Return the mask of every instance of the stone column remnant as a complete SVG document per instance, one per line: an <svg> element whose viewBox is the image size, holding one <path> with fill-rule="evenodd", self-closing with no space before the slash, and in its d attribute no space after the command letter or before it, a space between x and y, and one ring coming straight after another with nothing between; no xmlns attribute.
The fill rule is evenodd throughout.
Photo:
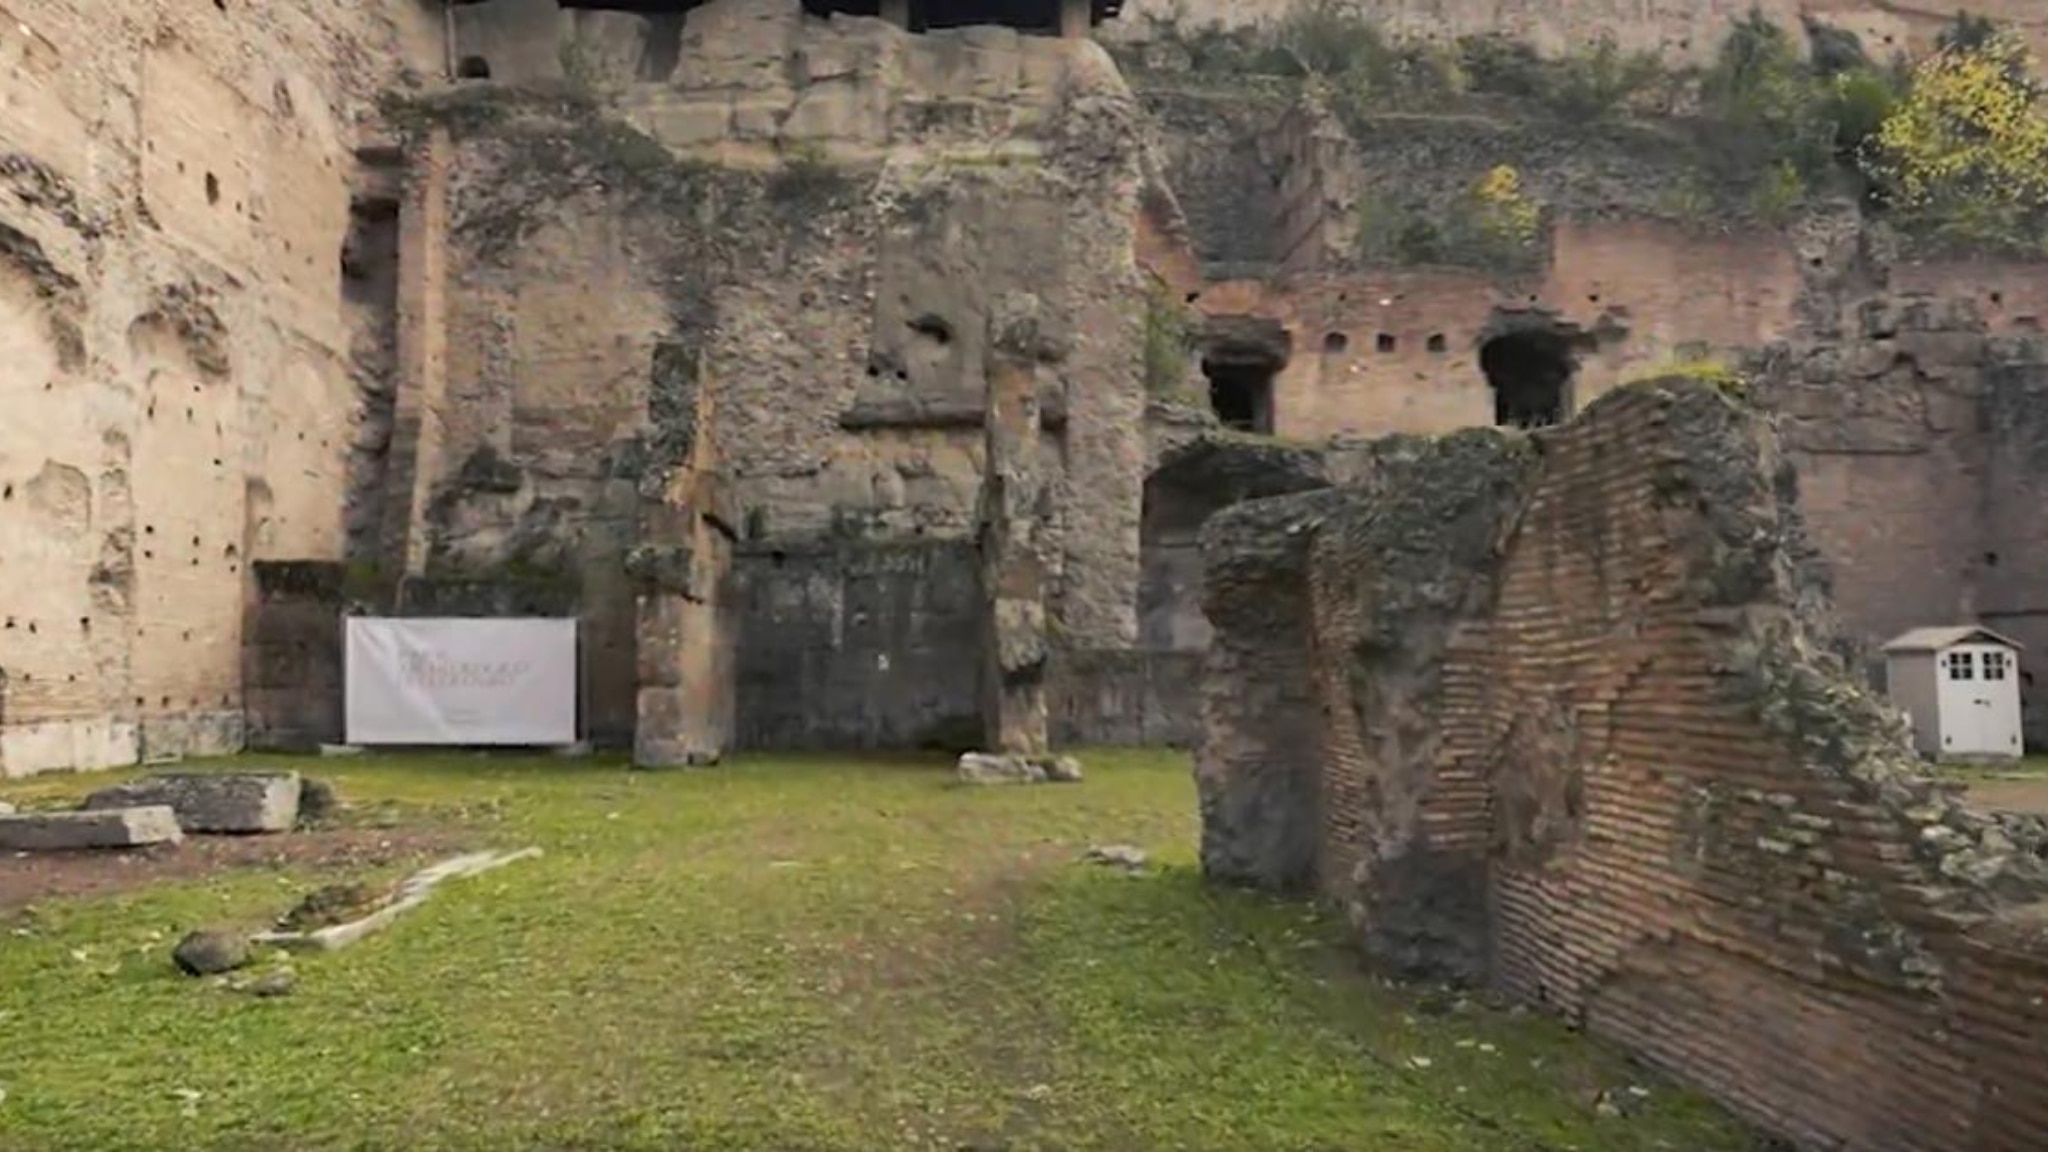
<svg viewBox="0 0 2048 1152"><path fill-rule="evenodd" d="M1048 542L1044 539L1050 495L1041 464L1041 414L1038 392L1039 367L1065 359L1065 345L1051 334L1038 299L1025 293L1001 296L991 309L985 416L986 454L979 517L980 574L984 601L984 725L988 756L962 758L962 778L985 780L991 763L1009 766L994 776L1039 780L1077 778L1078 765L1050 762L1045 677L1049 649L1047 611Z"/></svg>
<svg viewBox="0 0 2048 1152"><path fill-rule="evenodd" d="M730 567L730 540L717 509L722 490L713 463L708 396L693 351L669 343L655 350L652 384L654 425L648 471L642 476L637 545L628 556L628 572L636 584L638 687L634 764L641 768L693 767L717 764L730 736L734 705L730 625L722 595Z"/></svg>

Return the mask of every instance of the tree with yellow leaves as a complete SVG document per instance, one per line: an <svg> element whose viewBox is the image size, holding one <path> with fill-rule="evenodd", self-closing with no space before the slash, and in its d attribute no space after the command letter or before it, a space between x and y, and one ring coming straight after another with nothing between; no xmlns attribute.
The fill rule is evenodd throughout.
<svg viewBox="0 0 2048 1152"><path fill-rule="evenodd" d="M1916 67L1910 93L1883 123L1862 158L1867 172L1881 185L1908 226L1956 243L2048 251L2048 112L2028 47L2012 32L2001 30L1964 42L1952 42Z"/></svg>

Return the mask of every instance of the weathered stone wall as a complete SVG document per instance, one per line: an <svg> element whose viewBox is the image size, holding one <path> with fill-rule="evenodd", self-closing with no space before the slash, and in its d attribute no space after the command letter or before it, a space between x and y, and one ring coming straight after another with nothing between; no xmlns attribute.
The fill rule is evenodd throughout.
<svg viewBox="0 0 2048 1152"><path fill-rule="evenodd" d="M936 747L965 750L979 743L982 645L977 557L969 542L847 542L813 552L744 550L738 558L739 633L737 742L744 748L813 749Z"/></svg>
<svg viewBox="0 0 2048 1152"><path fill-rule="evenodd" d="M1844 622L1861 642L1876 645L1913 626L1978 620L2017 634L2022 641L2023 698L2030 744L2048 739L2048 697L2032 683L2043 669L2037 642L2048 641L2032 590L2048 567L2038 519L2019 510L2037 504L2039 483L2031 463L2048 408L2040 335L2039 268L1984 262L1967 269L1908 263L1890 271L1891 290L1816 320L1794 339L1770 346L1755 360L1757 398L1781 417L1786 446L1799 468L1803 506L1813 539L1835 570L1834 589Z"/></svg>
<svg viewBox="0 0 2048 1152"><path fill-rule="evenodd" d="M1356 7L1396 35L1419 40L1441 40L1476 34L1503 34L1532 44L1547 55L1559 55L1589 43L1604 33L1627 49L1657 52L1676 61L1700 62L1710 58L1732 21L1756 7L1782 26L1797 32L1806 16L1856 33L1871 49L1923 49L1955 15L1955 6L1927 0L1659 0L1649 3L1618 0L1357 0ZM1206 27L1237 27L1275 23L1294 7L1295 0L1127 0L1121 19L1105 26L1103 36L1126 41L1153 40ZM2031 0L1978 0L1970 10L2019 25L2041 44L2048 45L2048 20Z"/></svg>
<svg viewBox="0 0 2048 1152"><path fill-rule="evenodd" d="M447 232L452 259L442 278L446 363L398 397L401 439L391 471L415 476L411 531L387 535L386 562L409 571L485 574L523 568L564 575L580 590L592 718L632 724L634 611L619 559L634 545L648 472L680 459L668 411L706 411L724 524L733 538L740 742L784 746L910 739L959 715L949 695L924 701L906 672L867 686L880 658L917 670L940 642L893 608L842 633L841 608L870 592L851 583L813 590L807 556L880 562L900 551L944 556L973 542L980 491L987 317L1001 292L1039 293L1073 351L1040 374L1051 612L1071 645L1114 648L1135 642L1141 491L1147 453L1141 361L1144 287L1134 254L1146 159L1135 103L1098 45L984 28L913 36L874 18L807 19L796 0L715 0L678 25L613 13L605 28L674 50L674 69L658 84L631 70L571 70L552 91L490 79L399 112L416 150L448 132ZM755 694L752 668L825 622L844 646L819 657L821 671L770 698ZM696 357L688 404L650 387L651 363L664 346ZM940 655L951 688L982 647L968 634ZM594 25L582 15L549 25L578 47Z"/></svg>
<svg viewBox="0 0 2048 1152"><path fill-rule="evenodd" d="M1535 440L1490 431L1384 444L1357 486L1230 509L1205 532L1217 642L1207 667L1202 783L1205 867L1220 880L1312 886L1350 910L1366 948L1403 968L1478 976L1609 1036L1802 1144L1865 1150L2031 1149L2048 1120L2048 938L2025 909L2048 893L2048 863L1935 783L1912 754L1888 708L1864 693L1841 661L1816 559L1803 537L1788 460L1765 422L1706 384L1671 382L1634 386L1598 402L1574 425Z"/></svg>
<svg viewBox="0 0 2048 1152"><path fill-rule="evenodd" d="M251 561L342 558L358 447L381 436L365 405L383 384L357 355L367 316L345 303L352 196L357 189L357 120L370 96L440 59L436 13L410 0L340 6L101 3L96 0L7 0L0 17L0 311L0 381L14 414L0 440L0 537L8 619L0 643L9 696L0 739L0 774L130 763L139 757L234 750L242 743L242 621Z"/></svg>
<svg viewBox="0 0 2048 1152"><path fill-rule="evenodd" d="M347 569L342 563L328 561L258 561L252 564L255 588L248 607L243 646L242 678L247 742L251 748L309 751L321 744L341 744L345 737L344 627L347 604Z"/></svg>

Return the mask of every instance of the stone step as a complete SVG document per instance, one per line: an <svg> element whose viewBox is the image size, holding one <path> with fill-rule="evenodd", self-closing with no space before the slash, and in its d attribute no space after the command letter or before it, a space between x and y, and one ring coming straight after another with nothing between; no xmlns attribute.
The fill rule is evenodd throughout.
<svg viewBox="0 0 2048 1152"><path fill-rule="evenodd" d="M181 842L183 835L176 814L169 806L159 805L77 812L33 813L0 816L0 851L53 851L110 848L129 848Z"/></svg>
<svg viewBox="0 0 2048 1152"><path fill-rule="evenodd" d="M208 834L259 834L291 831L298 819L303 782L296 772L268 774L165 774L123 784L91 794L82 807L89 811L165 805L173 810L184 832Z"/></svg>

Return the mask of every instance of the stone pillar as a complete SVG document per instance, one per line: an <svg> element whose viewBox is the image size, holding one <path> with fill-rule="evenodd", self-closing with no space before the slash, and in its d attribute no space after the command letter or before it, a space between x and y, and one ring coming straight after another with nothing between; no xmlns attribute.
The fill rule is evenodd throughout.
<svg viewBox="0 0 2048 1152"><path fill-rule="evenodd" d="M656 349L650 384L650 407L654 415L647 472L642 476L636 545L627 558L627 571L636 588L637 684L634 765L640 768L697 767L719 763L729 740L734 712L733 639L725 592L731 560L730 518L720 515L721 488L710 431L710 400L693 351L676 344Z"/></svg>
<svg viewBox="0 0 2048 1152"><path fill-rule="evenodd" d="M447 129L437 127L408 150L400 215L396 394L380 525L381 581L388 591L401 577L423 570L427 546L424 519L441 466L441 419L447 391L449 322L446 287L450 233L449 178L453 148Z"/></svg>
<svg viewBox="0 0 2048 1152"><path fill-rule="evenodd" d="M898 27L906 30L910 28L910 0L881 0L880 11L882 19Z"/></svg>
<svg viewBox="0 0 2048 1152"><path fill-rule="evenodd" d="M1093 19L1093 0L1060 0L1060 35L1067 39L1086 39L1092 35Z"/></svg>
<svg viewBox="0 0 2048 1152"><path fill-rule="evenodd" d="M1038 393L1039 366L1062 359L1064 353L1047 334L1037 298L1021 294L1002 297L992 309L985 412L986 458L979 516L979 544L984 605L984 714L986 751L1005 757L1043 757L1048 751L1045 675L1048 655L1046 529L1050 492L1041 468L1041 414Z"/></svg>

